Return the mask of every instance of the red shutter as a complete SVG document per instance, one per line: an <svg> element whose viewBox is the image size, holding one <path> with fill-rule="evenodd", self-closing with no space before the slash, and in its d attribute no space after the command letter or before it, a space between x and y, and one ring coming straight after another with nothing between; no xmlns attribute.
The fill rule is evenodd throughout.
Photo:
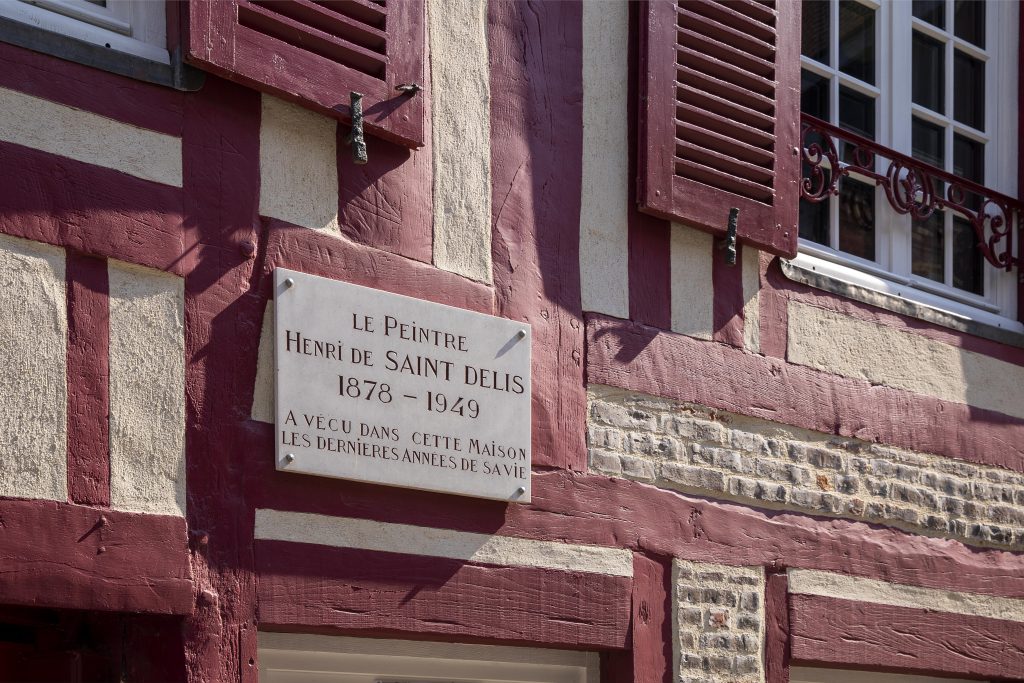
<svg viewBox="0 0 1024 683"><path fill-rule="evenodd" d="M187 61L217 74L348 121L351 91L362 93L365 131L415 148L423 145L424 97L396 91L397 84L424 84L424 4L419 0L189 0Z"/></svg>
<svg viewBox="0 0 1024 683"><path fill-rule="evenodd" d="M731 208L739 209L738 240L780 255L795 256L797 244L800 159L797 155L799 120L800 3L796 0L649 0L641 32L641 127L639 195L641 210L716 233L725 233Z"/></svg>

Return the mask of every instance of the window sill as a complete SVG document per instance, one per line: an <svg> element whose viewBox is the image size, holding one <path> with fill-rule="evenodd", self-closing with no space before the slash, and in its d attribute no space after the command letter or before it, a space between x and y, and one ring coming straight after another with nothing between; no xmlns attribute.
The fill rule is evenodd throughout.
<svg viewBox="0 0 1024 683"><path fill-rule="evenodd" d="M897 281L806 253L801 253L793 260L780 259L782 273L792 281L845 297L895 313L918 319L937 325L1019 348L1024 348L1024 324L993 312L918 289L909 281Z"/></svg>
<svg viewBox="0 0 1024 683"><path fill-rule="evenodd" d="M123 76L184 91L197 91L205 81L205 73L183 63L178 55L165 56L165 60L157 60L117 50L76 38L56 33L4 17L0 17L0 41Z"/></svg>

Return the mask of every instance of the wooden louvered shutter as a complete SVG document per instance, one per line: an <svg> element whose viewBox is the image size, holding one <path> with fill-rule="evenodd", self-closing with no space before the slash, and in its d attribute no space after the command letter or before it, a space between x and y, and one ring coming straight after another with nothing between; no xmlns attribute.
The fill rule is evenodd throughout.
<svg viewBox="0 0 1024 683"><path fill-rule="evenodd" d="M401 84L424 84L424 6L422 0L189 0L186 61L222 76L348 121L351 91L363 93L364 124L366 132L412 147L422 146L424 134L424 96L405 94L394 89Z"/></svg>
<svg viewBox="0 0 1024 683"><path fill-rule="evenodd" d="M738 240L780 255L795 256L797 243L800 159L798 155L800 41L798 0L649 0L641 31L641 121L639 197L641 210L719 234L726 231L730 209L739 208Z"/></svg>

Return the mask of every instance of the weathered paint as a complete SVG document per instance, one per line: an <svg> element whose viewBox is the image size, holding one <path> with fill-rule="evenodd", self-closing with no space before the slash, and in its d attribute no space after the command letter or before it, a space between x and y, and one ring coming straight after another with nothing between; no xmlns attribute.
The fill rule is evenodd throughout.
<svg viewBox="0 0 1024 683"><path fill-rule="evenodd" d="M306 228L338 232L339 189L336 144L336 121L268 95L262 95L260 137L260 177L259 210L261 215L280 219Z"/></svg>
<svg viewBox="0 0 1024 683"><path fill-rule="evenodd" d="M711 339L714 331L714 295L712 255L713 239L710 234L673 223L671 233L671 331L702 339Z"/></svg>
<svg viewBox="0 0 1024 683"><path fill-rule="evenodd" d="M67 497L67 421L66 417L67 317L65 286L65 255L64 250L0 234L0 336L3 361L0 365L0 386L4 386L4 397L0 405L0 431L2 435L4 464L0 469L0 495L25 498L40 498L64 501Z"/></svg>
<svg viewBox="0 0 1024 683"><path fill-rule="evenodd" d="M629 132L622 122L626 119L628 106L622 95L622 84L628 82L629 3L605 2L583 3L583 119L582 192L580 218L580 271L583 309L623 318L629 317L628 259L622 257L628 253L629 223L628 211L633 210L629 202Z"/></svg>
<svg viewBox="0 0 1024 683"><path fill-rule="evenodd" d="M174 515L185 515L185 395L183 281L179 277L111 260L108 265L110 298L110 498L112 507L122 510Z"/></svg>
<svg viewBox="0 0 1024 683"><path fill-rule="evenodd" d="M8 89L0 89L0 141L9 142L115 170L144 179L179 187L182 183L181 138L126 124L116 120Z"/></svg>
<svg viewBox="0 0 1024 683"><path fill-rule="evenodd" d="M269 299L265 307L260 332L256 374L255 378L252 405L250 415L253 420L273 424L275 420L274 408L275 404L274 391L275 382L274 365L274 301Z"/></svg>
<svg viewBox="0 0 1024 683"><path fill-rule="evenodd" d="M812 570L791 569L788 573L788 585L791 593L828 597L965 615L1012 621L1024 622L1024 600L973 593L895 584L878 580Z"/></svg>
<svg viewBox="0 0 1024 683"><path fill-rule="evenodd" d="M256 514L255 539L272 540L457 559L483 564L543 568L631 577L633 572L632 553L626 550L540 541L507 536L477 534L419 526L385 523L366 520L273 510L257 509Z"/></svg>
<svg viewBox="0 0 1024 683"><path fill-rule="evenodd" d="M889 386L955 403L962 403L1024 419L1024 406L1017 398L1024 383L1024 367L965 350L918 335L899 331L798 302L790 302L789 307L789 341L787 357L790 362L880 385Z"/></svg>
<svg viewBox="0 0 1024 683"><path fill-rule="evenodd" d="M433 182L434 264L438 267L483 282L491 282L491 224L490 75L488 69L487 24L487 3L474 0L448 0L444 2L431 2L428 8L433 116Z"/></svg>

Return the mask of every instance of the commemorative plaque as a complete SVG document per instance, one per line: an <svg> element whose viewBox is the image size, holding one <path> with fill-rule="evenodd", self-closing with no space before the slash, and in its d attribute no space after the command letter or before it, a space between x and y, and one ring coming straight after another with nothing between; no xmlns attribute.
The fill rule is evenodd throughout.
<svg viewBox="0 0 1024 683"><path fill-rule="evenodd" d="M527 324L279 268L275 270L276 465L279 470L508 501L529 502L531 497L531 333Z"/></svg>

